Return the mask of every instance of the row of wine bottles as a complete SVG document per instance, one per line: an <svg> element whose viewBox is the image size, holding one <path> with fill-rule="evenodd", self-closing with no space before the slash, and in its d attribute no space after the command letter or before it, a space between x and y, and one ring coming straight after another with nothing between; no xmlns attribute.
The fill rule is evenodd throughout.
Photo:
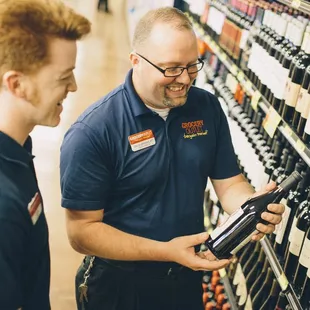
<svg viewBox="0 0 310 310"><path fill-rule="evenodd" d="M309 16L297 12L276 2L268 3L264 1L246 1L246 5L242 1L208 0L204 6L200 5L200 11L190 12L193 17L200 23L209 35L229 54L231 58L243 71L262 94L301 138L309 145L310 141L310 121L309 117L310 109L310 33Z"/></svg>
<svg viewBox="0 0 310 310"><path fill-rule="evenodd" d="M308 233L309 235L310 194L309 169L303 161L278 132L273 139L266 135L261 123L263 112L253 110L246 94L240 105L236 92L232 94L231 89L237 89L232 86L232 76L228 73L222 71L222 77L217 77L214 81L214 86L219 95L225 98L224 110L230 117L230 128L233 136L239 143L235 144L236 152L242 164L242 170L252 184L259 188L266 184L270 179L279 183L294 170L299 171L303 178L296 188L292 189L282 202L285 206L286 210L281 224L271 238L272 243L280 261L289 279L294 286L302 301L305 310L308 305L309 299L305 293L309 287L309 266L310 259L309 254ZM254 306L261 298L255 299L256 289L263 284L257 285L252 290L252 281L257 278L255 271L266 271L264 280L268 273L267 263L261 249L259 254L257 247L255 252L252 248L248 253L257 253L254 259L259 265L251 273L248 277L250 265L245 269L244 279L249 279L239 282L249 284L241 284L237 293L237 286L235 291L240 309L247 303L255 302L253 309L261 309ZM226 220L219 202L215 203L208 197L205 212L210 215L211 222L214 227ZM273 292L277 292L279 288L274 284L272 280L268 280ZM279 310L286 302L286 297L281 295ZM241 251L236 254L241 256L247 250ZM243 270L240 263L238 270ZM246 145L248 148L245 152Z"/></svg>

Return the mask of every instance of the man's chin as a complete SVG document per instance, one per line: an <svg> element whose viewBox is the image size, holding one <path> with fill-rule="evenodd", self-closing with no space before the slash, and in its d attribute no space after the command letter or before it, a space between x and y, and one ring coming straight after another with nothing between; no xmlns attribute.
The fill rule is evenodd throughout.
<svg viewBox="0 0 310 310"><path fill-rule="evenodd" d="M164 105L170 108L180 107L184 105L185 104L187 100L187 96L181 96L183 97L175 98L165 98L164 103Z"/></svg>

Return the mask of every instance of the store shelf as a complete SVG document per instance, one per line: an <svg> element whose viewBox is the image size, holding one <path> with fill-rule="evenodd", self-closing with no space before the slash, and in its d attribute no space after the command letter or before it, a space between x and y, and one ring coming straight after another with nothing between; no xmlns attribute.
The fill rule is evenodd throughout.
<svg viewBox="0 0 310 310"><path fill-rule="evenodd" d="M302 12L310 15L310 3L302 0L277 0L278 2L291 7L297 9Z"/></svg>
<svg viewBox="0 0 310 310"><path fill-rule="evenodd" d="M204 40L227 68L237 79L250 96L257 96L258 100L258 106L267 114L269 113L271 105L266 98L265 98L245 75L242 70L237 67L230 58L221 48L205 31L190 15L188 15L193 25L194 30L196 34L200 39ZM282 118L278 128L279 130L292 146L304 161L310 166L310 150Z"/></svg>

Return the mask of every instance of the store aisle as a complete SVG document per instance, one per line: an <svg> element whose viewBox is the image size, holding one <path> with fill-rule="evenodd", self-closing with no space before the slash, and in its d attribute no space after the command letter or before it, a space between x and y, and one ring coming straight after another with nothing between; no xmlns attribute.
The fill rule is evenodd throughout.
<svg viewBox="0 0 310 310"><path fill-rule="evenodd" d="M59 150L64 135L67 130L85 108L118 85L122 83L130 65L128 56L130 51L127 29L125 0L112 0L110 6L112 14L97 12L97 0L64 0L92 20L93 26L92 35L79 44L78 56L75 73L79 89L75 94L70 94L64 103L64 110L61 116L62 120L60 125L56 128L47 128L39 127L34 130L32 134L34 146L35 163L40 186L44 199L46 214L49 225L50 237L52 278L51 279L51 294L52 310L69 310L76 309L74 295L74 279L76 271L83 257L72 250L68 242L65 227L64 211L60 205L59 164Z"/></svg>

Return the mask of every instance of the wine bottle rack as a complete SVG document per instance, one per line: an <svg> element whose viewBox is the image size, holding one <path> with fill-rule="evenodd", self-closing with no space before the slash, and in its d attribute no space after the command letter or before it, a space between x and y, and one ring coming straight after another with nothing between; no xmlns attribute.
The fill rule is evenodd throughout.
<svg viewBox="0 0 310 310"><path fill-rule="evenodd" d="M276 0L279 2L283 4L294 8L302 12L306 13L310 15L310 6L309 2L304 1L300 0Z"/></svg>
<svg viewBox="0 0 310 310"><path fill-rule="evenodd" d="M257 105L267 114L271 106L267 99L263 96L253 84L246 76L241 69L236 66L236 65L230 58L222 49L205 31L200 24L199 24L186 12L193 25L194 30L196 34L200 39L204 40L230 72L233 75L237 78L240 83L250 96L256 96L258 99ZM300 156L307 164L310 168L310 150L297 135L285 121L281 118L280 124L278 125L278 129L292 146Z"/></svg>
<svg viewBox="0 0 310 310"><path fill-rule="evenodd" d="M221 269L220 268L219 272L223 282L225 290L226 295L227 294L229 302L231 305L231 309L234 310L238 310L238 308L236 302L235 297L233 293L229 279L226 273L226 272L225 268ZM204 221L204 226L209 229L207 231L210 235L212 231L212 226L208 216L205 216Z"/></svg>

